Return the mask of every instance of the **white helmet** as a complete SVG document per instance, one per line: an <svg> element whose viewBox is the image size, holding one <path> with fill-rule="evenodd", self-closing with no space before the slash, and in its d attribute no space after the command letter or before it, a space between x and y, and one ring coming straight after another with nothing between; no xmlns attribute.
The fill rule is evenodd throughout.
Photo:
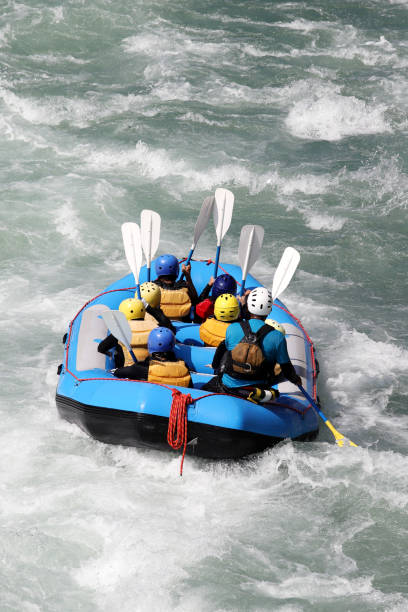
<svg viewBox="0 0 408 612"><path fill-rule="evenodd" d="M249 293L247 301L247 306L248 310L251 314L263 316L267 316L270 312L272 308L272 295L270 291L264 287L257 287Z"/></svg>

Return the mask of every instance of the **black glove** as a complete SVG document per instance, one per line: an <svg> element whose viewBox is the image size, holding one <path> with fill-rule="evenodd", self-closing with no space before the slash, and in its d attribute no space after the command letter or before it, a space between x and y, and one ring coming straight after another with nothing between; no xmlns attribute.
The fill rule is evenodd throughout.
<svg viewBox="0 0 408 612"><path fill-rule="evenodd" d="M302 384L302 380L301 380L300 376L297 375L296 371L291 362L286 363L282 364L281 365L282 372L286 379L288 380L295 385L298 386Z"/></svg>
<svg viewBox="0 0 408 612"><path fill-rule="evenodd" d="M297 386L302 385L302 381L300 376L296 375L289 381L291 382Z"/></svg>

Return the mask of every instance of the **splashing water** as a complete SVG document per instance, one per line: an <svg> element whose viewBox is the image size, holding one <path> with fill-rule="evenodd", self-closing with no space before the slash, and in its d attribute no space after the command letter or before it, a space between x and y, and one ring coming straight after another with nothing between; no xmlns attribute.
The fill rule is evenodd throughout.
<svg viewBox="0 0 408 612"><path fill-rule="evenodd" d="M206 3L205 9L190 1L182 4L120 0L82 3L73 1L51 7L46 3L5 3L0 19L0 171L3 190L0 209L2 378L0 434L1 610L14 611L174 610L179 611L272 610L289 611L407 610L407 390L408 373L406 263L408 48L406 42L408 3L401 0L362 2ZM119 235L122 222L137 221L142 208L153 208L163 216L160 250L185 256L201 201L219 185L233 190L236 201L233 222L223 244L223 259L236 263L240 227L254 218L266 228L263 252L253 272L268 285L285 246L295 246L301 253L301 266L283 299L304 325L316 345L321 368L318 391L326 414L339 430L360 446L338 448L324 424L316 443L288 443L242 462L213 463L188 457L180 480L178 455L101 445L58 417L54 400L57 364L62 360L61 338L70 320L86 300L128 271ZM209 228L200 240L197 256L214 256L214 234Z"/></svg>

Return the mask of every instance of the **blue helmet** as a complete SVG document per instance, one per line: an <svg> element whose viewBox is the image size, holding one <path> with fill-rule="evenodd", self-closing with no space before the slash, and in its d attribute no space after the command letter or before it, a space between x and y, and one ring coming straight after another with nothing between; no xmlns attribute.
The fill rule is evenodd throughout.
<svg viewBox="0 0 408 612"><path fill-rule="evenodd" d="M223 294L227 293L230 294L235 295L237 290L237 284L235 280L231 275L227 274L223 274L216 278L212 287L212 294L211 292L212 297L216 298Z"/></svg>
<svg viewBox="0 0 408 612"><path fill-rule="evenodd" d="M155 267L156 273L158 277L163 276L178 276L179 270L179 263L177 259L174 255L169 254L165 254L158 257L155 263Z"/></svg>
<svg viewBox="0 0 408 612"><path fill-rule="evenodd" d="M169 351L173 349L175 345L175 336L171 330L165 327L157 327L152 330L149 334L148 339L148 352L151 354L155 352L165 352Z"/></svg>

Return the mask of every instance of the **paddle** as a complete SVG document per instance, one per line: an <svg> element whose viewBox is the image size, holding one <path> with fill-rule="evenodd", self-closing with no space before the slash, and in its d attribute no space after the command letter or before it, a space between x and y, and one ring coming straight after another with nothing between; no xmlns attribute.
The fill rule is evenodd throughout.
<svg viewBox="0 0 408 612"><path fill-rule="evenodd" d="M109 310L101 312L102 317L106 325L114 337L127 348L135 363L137 363L137 359L131 347L131 343L132 331L124 313L118 310Z"/></svg>
<svg viewBox="0 0 408 612"><path fill-rule="evenodd" d="M240 293L241 297L244 293L247 274L257 259L261 249L264 236L264 228L258 225L246 225L242 227L240 236L238 256L242 272L242 280Z"/></svg>
<svg viewBox="0 0 408 612"><path fill-rule="evenodd" d="M298 387L302 393L310 403L315 410L322 419L326 425L330 430L334 436L337 444L341 447L343 447L345 442L348 442L350 446L356 447L358 446L335 429L331 422L329 421L317 405L303 387L304 386L300 385Z"/></svg>
<svg viewBox="0 0 408 612"><path fill-rule="evenodd" d="M212 212L214 207L215 200L215 196L209 196L204 199L195 225L193 241L189 254L185 263L185 266L189 264L195 249L198 241L200 237L207 225Z"/></svg>
<svg viewBox="0 0 408 612"><path fill-rule="evenodd" d="M122 224L121 228L125 253L129 266L134 275L135 282L138 298L141 299L140 293L139 278L140 269L142 264L142 260L143 254L142 254L140 230L139 226L135 223L127 222Z"/></svg>
<svg viewBox="0 0 408 612"><path fill-rule="evenodd" d="M216 257L213 276L217 277L218 266L222 240L229 228L231 223L234 201L234 196L231 191L223 188L217 188L215 192L214 223L216 231L217 241L217 246Z"/></svg>
<svg viewBox="0 0 408 612"><path fill-rule="evenodd" d="M143 251L146 259L147 275L147 280L150 281L151 277L151 262L157 250L160 239L160 231L161 219L159 213L146 209L141 211L141 223L140 227L141 233L141 242Z"/></svg>
<svg viewBox="0 0 408 612"><path fill-rule="evenodd" d="M186 267L190 262L198 241L200 237L207 225L215 204L215 196L209 196L204 199L195 225L194 232L193 242L188 256L185 262ZM181 273L180 280L184 278L184 272Z"/></svg>
<svg viewBox="0 0 408 612"><path fill-rule="evenodd" d="M279 263L274 275L272 287L272 300L274 301L286 289L296 270L300 260L300 255L297 250L291 247L287 247L284 252Z"/></svg>

